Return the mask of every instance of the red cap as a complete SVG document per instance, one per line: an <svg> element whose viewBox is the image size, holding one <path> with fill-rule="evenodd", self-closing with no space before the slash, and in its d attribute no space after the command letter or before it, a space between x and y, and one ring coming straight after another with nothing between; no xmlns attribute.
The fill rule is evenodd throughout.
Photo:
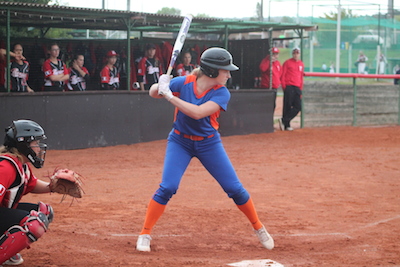
<svg viewBox="0 0 400 267"><path fill-rule="evenodd" d="M272 53L279 53L279 49L277 47L273 47L272 49Z"/></svg>
<svg viewBox="0 0 400 267"><path fill-rule="evenodd" d="M108 57L117 56L119 55L115 52L117 51L111 50L109 51L108 51L106 55Z"/></svg>

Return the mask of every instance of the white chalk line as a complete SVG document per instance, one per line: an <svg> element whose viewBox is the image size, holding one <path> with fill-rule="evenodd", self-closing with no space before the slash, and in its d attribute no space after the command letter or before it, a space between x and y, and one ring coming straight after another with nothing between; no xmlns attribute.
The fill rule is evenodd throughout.
<svg viewBox="0 0 400 267"><path fill-rule="evenodd" d="M343 236L347 238L351 238L352 237L345 233L300 233L296 234L273 234L270 236L276 236L293 237L309 237L326 236Z"/></svg>
<svg viewBox="0 0 400 267"><path fill-rule="evenodd" d="M393 220L400 219L400 215L396 215L398 216L395 216L391 218L386 219L371 223L365 225L358 228L359 229L353 230L351 231L357 231L355 230L362 229L372 227L378 225L382 223L385 223Z"/></svg>
<svg viewBox="0 0 400 267"><path fill-rule="evenodd" d="M331 236L342 236L346 238L353 238L348 233L334 232L332 233L308 233L286 234L271 234L272 237L276 237L280 236L287 237L308 237ZM354 229L349 230L349 232L352 232L375 226L380 224L383 223L389 222L398 219L400 219L400 215L397 215L397 216L367 224ZM110 233L109 236L116 237L138 237L138 234L122 233ZM191 235L186 235L170 234L167 234L163 235L152 235L155 237L182 237L193 236ZM90 233L80 232L76 232L74 233L81 234L82 234L94 236L100 236L98 235L104 236L104 234Z"/></svg>

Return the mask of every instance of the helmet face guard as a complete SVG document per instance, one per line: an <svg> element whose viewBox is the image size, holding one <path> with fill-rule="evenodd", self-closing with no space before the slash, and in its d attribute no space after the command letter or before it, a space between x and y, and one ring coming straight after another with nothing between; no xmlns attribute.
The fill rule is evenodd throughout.
<svg viewBox="0 0 400 267"><path fill-rule="evenodd" d="M47 145L39 142L46 139L43 128L35 122L28 120L19 120L17 121L13 121L12 125L6 128L6 134L4 142L4 146L9 147L9 148L14 147L23 155L37 168L41 168L44 164ZM37 154L34 149L32 148L39 147L40 149ZM34 141L38 141L38 145L30 145Z"/></svg>
<svg viewBox="0 0 400 267"><path fill-rule="evenodd" d="M219 69L231 71L235 71L239 69L236 65L233 64L233 59L231 54L226 50L222 48L217 47L213 47L206 50L202 55L200 61L200 67L204 74L211 78L216 78L219 74Z"/></svg>

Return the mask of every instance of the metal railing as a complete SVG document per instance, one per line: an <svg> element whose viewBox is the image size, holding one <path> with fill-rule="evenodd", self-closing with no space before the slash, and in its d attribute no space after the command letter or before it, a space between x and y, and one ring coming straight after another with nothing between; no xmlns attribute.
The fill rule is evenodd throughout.
<svg viewBox="0 0 400 267"><path fill-rule="evenodd" d="M312 77L321 77L344 78L353 78L353 121L352 125L357 127L357 84L356 82L357 78L380 79L400 79L400 75L395 75L373 74L369 74L347 73L335 73L315 72L305 72L303 76ZM400 82L399 80L398 91L399 96L398 99L398 120L397 124L400 125ZM301 128L303 128L304 123L303 108L303 104L302 102L301 121ZM303 103L303 97L302 100Z"/></svg>

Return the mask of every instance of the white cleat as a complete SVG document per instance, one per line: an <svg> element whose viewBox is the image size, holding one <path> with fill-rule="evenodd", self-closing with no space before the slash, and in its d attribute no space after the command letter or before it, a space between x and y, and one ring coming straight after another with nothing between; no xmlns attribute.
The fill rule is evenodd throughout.
<svg viewBox="0 0 400 267"><path fill-rule="evenodd" d="M254 231L261 243L264 247L270 250L274 248L274 241L273 239L267 231L264 226L263 227L257 230L254 230Z"/></svg>
<svg viewBox="0 0 400 267"><path fill-rule="evenodd" d="M3 263L5 265L11 265L15 266L17 265L21 265L24 261L22 257L18 252L17 254L10 258L10 259Z"/></svg>
<svg viewBox="0 0 400 267"><path fill-rule="evenodd" d="M146 252L150 252L151 250L150 245L150 241L153 239L147 234L142 234L144 235L139 235L138 238L136 246L136 250Z"/></svg>

